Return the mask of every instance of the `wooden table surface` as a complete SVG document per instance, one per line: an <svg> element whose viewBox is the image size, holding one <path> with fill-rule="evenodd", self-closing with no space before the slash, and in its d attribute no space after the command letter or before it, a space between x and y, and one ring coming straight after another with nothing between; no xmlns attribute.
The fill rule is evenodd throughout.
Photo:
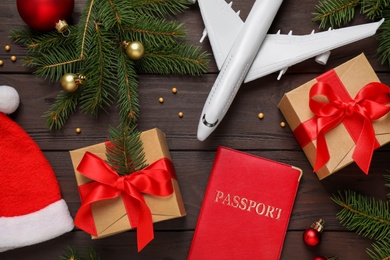
<svg viewBox="0 0 390 260"><path fill-rule="evenodd" d="M375 36L334 50L326 66L321 66L311 59L290 68L280 81L276 80L276 73L243 85L226 116L215 132L204 142L197 141L196 134L199 117L205 101L218 73L214 60L211 55L208 73L199 77L180 76L139 75L140 113L138 130L146 130L157 127L165 132L188 216L155 224L155 239L139 254L136 249L136 232L130 231L99 240L91 240L89 235L77 228L55 239L39 244L2 253L0 259L58 259L62 251L69 246L81 249L92 247L99 253L102 259L186 259L192 238L217 146L222 145L300 167L304 172L296 199L282 253L282 259L311 259L316 255L337 256L341 259L370 259L365 251L374 242L345 229L335 217L340 208L329 198L339 190L350 189L385 200L388 192L383 176L390 170L390 146L386 145L374 152L370 172L367 177L354 163L320 182L316 176L288 126L283 128L279 124L285 120L277 106L284 93L293 89L322 73L364 52L384 84L390 85L389 67L381 65L376 54L377 44ZM77 187L68 151L106 141L109 125L118 125L118 110L114 106L108 109L108 114L102 112L97 118L81 113L74 114L62 130L52 131L45 128L43 115L48 109L61 88L59 83L51 83L32 74L32 70L22 66L22 59L26 52L22 47L15 44L8 38L9 30L25 26L18 14L15 0L1 0L0 5L0 57L5 63L0 68L0 85L9 85L16 88L21 98L20 108L11 116L36 141L55 170L63 195L74 217L80 205ZM290 0L283 3L270 29L270 33L276 33L279 28L282 33L306 34L318 29L318 24L311 21L317 0ZM188 31L187 41L211 53L209 41L198 43L204 28L197 3L175 18L184 23ZM326 222L321 244L311 249L302 241L302 234L317 218L323 218ZM254 0L241 0L233 4L236 10L241 10L241 17L246 18ZM86 1L77 1L73 15L76 21ZM352 24L366 23L363 17L358 16ZM9 60L12 54L18 57L16 63ZM6 44L12 46L9 53L3 49ZM257 116L260 111L266 116L260 121ZM177 87L178 92L175 96L170 90ZM80 135L74 131L78 126L82 131ZM158 103L159 96L166 101L162 104ZM179 110L184 113L183 119L178 117Z"/></svg>

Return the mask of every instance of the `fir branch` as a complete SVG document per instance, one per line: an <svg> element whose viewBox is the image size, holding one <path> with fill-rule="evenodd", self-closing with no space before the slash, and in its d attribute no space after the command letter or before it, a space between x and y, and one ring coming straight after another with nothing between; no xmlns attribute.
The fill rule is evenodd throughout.
<svg viewBox="0 0 390 260"><path fill-rule="evenodd" d="M314 15L313 21L320 21L319 28L325 28L329 23L332 28L339 27L343 25L347 25L353 18L355 14L355 7L359 5L361 0L323 0L316 5L316 12L312 14Z"/></svg>
<svg viewBox="0 0 390 260"><path fill-rule="evenodd" d="M339 191L339 196L335 196L331 199L343 208L337 215L337 217L342 224L348 229L356 232L361 235L377 240L380 240L388 236L390 229L390 220L389 203L359 194L353 191L344 191L344 195Z"/></svg>
<svg viewBox="0 0 390 260"><path fill-rule="evenodd" d="M157 19L152 17L140 16L136 23L131 24L126 22L122 24L123 28L127 34L126 34L124 39L131 39L139 41L144 43L148 42L151 46L164 46L169 45L176 44L177 39L182 38L186 35L186 31L183 28L183 24L180 24L174 21L167 21L164 19Z"/></svg>
<svg viewBox="0 0 390 260"><path fill-rule="evenodd" d="M78 87L77 93L60 93L46 115L48 128L59 128L63 126L70 115L76 110L75 106L80 105L83 111L96 115L100 111L113 104L117 92L121 125L128 125L136 121L139 112L138 93L138 85L136 71L143 71L162 74L180 74L199 75L207 70L206 54L188 44L178 41L186 35L183 24L163 19L163 16L171 15L185 10L189 4L186 0L88 0L81 14L78 24L71 27L69 37L64 37L55 31L41 33L28 30L12 31L10 37L16 42L26 46L28 53L24 60L24 66L37 67L36 74L53 80L58 80L66 73L81 74L87 78L86 82ZM123 41L130 42L136 40L140 41L146 49L146 53L140 61L135 62L126 56Z"/></svg>
<svg viewBox="0 0 390 260"><path fill-rule="evenodd" d="M386 0L361 0L361 13L365 15L368 19L372 20L382 17L383 12L386 8L390 6L390 1Z"/></svg>
<svg viewBox="0 0 390 260"><path fill-rule="evenodd" d="M389 260L390 258L390 237L389 237L384 238L384 239L373 244L372 245L374 251L370 249L367 249L366 251L369 256L374 260Z"/></svg>
<svg viewBox="0 0 390 260"><path fill-rule="evenodd" d="M188 1L184 0L133 0L131 4L131 8L135 11L142 15L148 15L155 16L164 17L171 14L173 15L182 12L188 8Z"/></svg>
<svg viewBox="0 0 390 260"><path fill-rule="evenodd" d="M66 122L69 116L76 111L80 94L80 89L78 89L74 92L60 91L55 101L48 111L44 115L46 118L46 126L50 129L60 129Z"/></svg>
<svg viewBox="0 0 390 260"><path fill-rule="evenodd" d="M383 13L385 20L381 26L380 31L377 37L379 44L377 49L377 53L380 55L381 63L390 65L390 10L387 10L383 12Z"/></svg>
<svg viewBox="0 0 390 260"><path fill-rule="evenodd" d="M23 65L30 67L37 67L37 70L33 73L39 76L47 78L51 81L56 81L60 79L62 75L70 71L77 71L80 67L77 53L75 56L76 49L74 43L74 42L77 35L73 32L75 28L74 26L70 28L72 30L69 36L65 37L55 31L44 33L31 30L15 30L11 31L10 36L15 42L23 44L27 49L30 54L23 59ZM60 64L63 66L53 66L53 64ZM74 60L74 62L68 62Z"/></svg>
<svg viewBox="0 0 390 260"><path fill-rule="evenodd" d="M82 259L89 260L100 260L100 257L94 249L90 248L88 250L87 256L85 259L82 255L77 249L70 247L68 247L63 253L60 257L61 260L84 260Z"/></svg>
<svg viewBox="0 0 390 260"><path fill-rule="evenodd" d="M91 41L88 45L88 55L84 62L85 66L81 71L81 74L87 77L87 83L82 85L83 90L82 95L80 98L80 104L82 109L86 112L97 115L99 110L111 105L114 99L114 94L116 90L117 83L115 74L113 73L117 70L116 61L118 60L114 48L115 44L111 41L109 35L111 33L106 30L97 23L94 23L94 28L95 32L91 34Z"/></svg>
<svg viewBox="0 0 390 260"><path fill-rule="evenodd" d="M123 48L117 48L118 56L118 70L117 74L118 82L118 105L120 109L119 116L120 114L120 122L125 125L130 125L131 122L135 122L137 120L139 113L138 88L138 82L136 78L137 77L134 66L134 63L128 61L128 57L122 49Z"/></svg>
<svg viewBox="0 0 390 260"><path fill-rule="evenodd" d="M147 165L145 161L143 149L142 144L140 137L140 132L136 131L136 125L132 124L131 126L121 126L119 131L112 127L109 130L109 139L110 143L106 145L106 149L107 163L121 176L125 176L142 169L146 167Z"/></svg>
<svg viewBox="0 0 390 260"><path fill-rule="evenodd" d="M59 47L48 49L51 51L45 53L41 52L40 56L36 56L36 58L31 57L27 57L25 61L30 66L37 67L37 70L33 73L41 77L47 78L51 81L56 81L60 80L62 76L70 71L78 71L81 66L80 60L77 55L72 57L75 53L74 45L70 45L66 46L57 46Z"/></svg>
<svg viewBox="0 0 390 260"><path fill-rule="evenodd" d="M45 52L51 49L59 48L57 46L64 46L73 45L76 36L76 26L69 26L69 33L66 37L54 30L49 32L44 33L31 30L24 30L26 31L18 30L13 33L18 33L18 35L10 34L18 38L17 42L21 41L25 45L29 52Z"/></svg>
<svg viewBox="0 0 390 260"><path fill-rule="evenodd" d="M205 60L208 56L208 54L204 52L202 54L200 48L195 47L183 44L178 44L175 46L168 46L168 48L160 49L152 49L152 45L148 52L145 53L144 58L137 62L137 67L141 71L147 73L155 73L164 75L171 74L180 74L199 75L207 70L207 64Z"/></svg>
<svg viewBox="0 0 390 260"><path fill-rule="evenodd" d="M82 258L79 252L79 251L74 248L70 247L68 247L63 253L60 257L61 260L81 260Z"/></svg>

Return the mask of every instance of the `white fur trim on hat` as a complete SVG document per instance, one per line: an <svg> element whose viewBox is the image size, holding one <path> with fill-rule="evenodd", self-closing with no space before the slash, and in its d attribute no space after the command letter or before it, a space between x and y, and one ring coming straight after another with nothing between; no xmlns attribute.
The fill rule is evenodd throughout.
<svg viewBox="0 0 390 260"><path fill-rule="evenodd" d="M47 240L52 239L72 230L74 226L73 221L70 215L66 202L62 199L38 211L25 215L13 217L0 217L0 252L9 250L42 242Z"/></svg>

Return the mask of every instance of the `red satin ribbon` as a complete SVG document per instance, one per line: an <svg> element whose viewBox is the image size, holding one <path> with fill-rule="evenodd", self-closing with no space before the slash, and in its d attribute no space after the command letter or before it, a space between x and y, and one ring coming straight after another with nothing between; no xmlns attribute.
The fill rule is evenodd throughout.
<svg viewBox="0 0 390 260"><path fill-rule="evenodd" d="M312 141L317 140L316 160L314 170L315 172L322 167L329 161L330 157L325 138L325 134L341 123L343 123L356 145L352 157L359 167L367 174L369 169L373 151L380 146L375 137L375 132L371 121L378 119L387 114L390 110L390 88L379 82L372 82L363 87L358 93L354 99L352 99L335 71L331 70L317 78L317 83L313 85L310 91L310 97L309 106L315 116L299 125L293 132L302 148ZM327 98L328 102L321 102L314 98L317 96L323 96Z"/></svg>
<svg viewBox="0 0 390 260"><path fill-rule="evenodd" d="M137 228L137 236L138 252L154 238L152 217L151 212L144 199L142 194L150 194L156 196L167 196L173 193L173 188L171 178L176 178L172 162L168 158L163 158L155 162L142 170L138 171L126 176L120 176L101 158L87 151L77 169L83 175L95 181L93 181L79 186L79 191L82 203L77 213L74 221L76 226L92 235L97 236L97 232L92 213L91 205L97 201L113 199L121 195L132 228Z"/></svg>

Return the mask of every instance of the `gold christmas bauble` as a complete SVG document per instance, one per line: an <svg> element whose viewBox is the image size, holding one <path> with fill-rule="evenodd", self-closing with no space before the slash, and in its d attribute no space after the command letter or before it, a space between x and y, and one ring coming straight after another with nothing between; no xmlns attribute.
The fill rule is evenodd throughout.
<svg viewBox="0 0 390 260"><path fill-rule="evenodd" d="M134 41L129 43L126 45L126 50L127 56L133 60L138 60L142 58L144 54L144 47L142 43L138 41Z"/></svg>
<svg viewBox="0 0 390 260"><path fill-rule="evenodd" d="M75 79L77 78L77 75L76 75L72 73L65 73L61 79L61 85L64 90L68 92L73 92L77 90L78 86Z"/></svg>
<svg viewBox="0 0 390 260"><path fill-rule="evenodd" d="M80 74L67 73L63 75L63 76L61 79L61 84L63 89L68 92L73 92L77 90L78 86L78 85L82 84L86 81L86 77Z"/></svg>

